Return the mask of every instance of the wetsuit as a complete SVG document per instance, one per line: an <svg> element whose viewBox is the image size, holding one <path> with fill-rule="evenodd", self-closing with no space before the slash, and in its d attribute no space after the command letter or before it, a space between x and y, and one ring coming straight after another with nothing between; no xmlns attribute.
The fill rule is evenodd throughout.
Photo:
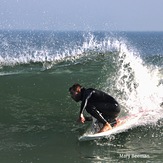
<svg viewBox="0 0 163 163"><path fill-rule="evenodd" d="M114 126L115 123L116 125L116 121L115 119L120 111L120 108L118 102L111 96L101 91L91 88L88 89L82 88L82 97L81 99L82 103L81 104L80 115L83 114L84 110L85 110L100 122L104 124L106 124L106 122L108 122L112 125L110 126Z"/></svg>

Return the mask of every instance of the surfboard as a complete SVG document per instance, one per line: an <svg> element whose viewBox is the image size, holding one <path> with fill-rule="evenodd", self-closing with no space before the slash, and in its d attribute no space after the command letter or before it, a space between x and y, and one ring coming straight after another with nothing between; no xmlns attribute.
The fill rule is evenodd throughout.
<svg viewBox="0 0 163 163"><path fill-rule="evenodd" d="M131 128L136 124L138 120L141 116L141 114L139 114L136 116L134 115L126 117L121 117L123 118L118 119L119 124L116 124L118 125L114 127L110 130L104 132L98 133L93 133L95 134L90 133L86 133L83 135L79 137L79 141L87 141L94 140L98 139L107 138L112 135L115 134L116 134L126 131Z"/></svg>

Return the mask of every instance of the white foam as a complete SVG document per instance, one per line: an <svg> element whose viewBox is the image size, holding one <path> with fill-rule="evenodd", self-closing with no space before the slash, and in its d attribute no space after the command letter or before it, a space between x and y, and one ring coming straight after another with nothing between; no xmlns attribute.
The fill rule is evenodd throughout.
<svg viewBox="0 0 163 163"><path fill-rule="evenodd" d="M118 101L125 107L126 111L130 114L134 114L138 113L142 111L147 113L145 119L142 119L143 122L150 123L153 121L154 124L158 120L163 117L163 110L161 106L160 105L162 101L163 97L163 85L159 85L160 77L159 72L159 68L154 66L148 67L139 56L139 53L134 51L131 47L127 47L127 44L124 42L117 41L113 43L118 52L119 49L119 61L117 61L119 68L115 76L112 80L112 84L114 84L114 88L115 87L112 91L113 94L119 98ZM121 92L121 96L118 96L119 92ZM109 80L111 80L109 76ZM116 93L114 92L118 92L118 94Z"/></svg>

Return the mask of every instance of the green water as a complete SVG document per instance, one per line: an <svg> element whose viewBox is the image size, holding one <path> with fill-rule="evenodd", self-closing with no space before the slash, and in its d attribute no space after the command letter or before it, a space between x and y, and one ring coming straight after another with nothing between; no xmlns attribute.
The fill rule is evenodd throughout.
<svg viewBox="0 0 163 163"><path fill-rule="evenodd" d="M1 102L0 119L1 119L0 128L1 132L0 133L0 157L2 163L37 162L41 163L62 162L70 163L75 162L87 163L85 162L161 162L162 158L162 127L161 122L155 126L149 125L136 128L103 140L86 142L79 142L78 137L85 132L90 123L83 125L76 122L80 105L71 100L68 94L68 89L74 82L80 82L82 84L100 88L102 81L102 66L89 63L85 65L80 64L67 67L62 67L51 70L47 70L42 72L34 72L19 74L1 76L1 82L0 86L1 90L1 94L0 98ZM96 66L97 71L94 70Z"/></svg>

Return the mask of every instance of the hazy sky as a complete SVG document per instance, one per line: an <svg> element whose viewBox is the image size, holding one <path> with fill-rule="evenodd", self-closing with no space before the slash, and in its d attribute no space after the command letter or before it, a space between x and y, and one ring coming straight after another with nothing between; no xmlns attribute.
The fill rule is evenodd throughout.
<svg viewBox="0 0 163 163"><path fill-rule="evenodd" d="M163 31L163 0L0 0L0 29L29 29L36 30L34 29L47 30L105 30L136 31Z"/></svg>

